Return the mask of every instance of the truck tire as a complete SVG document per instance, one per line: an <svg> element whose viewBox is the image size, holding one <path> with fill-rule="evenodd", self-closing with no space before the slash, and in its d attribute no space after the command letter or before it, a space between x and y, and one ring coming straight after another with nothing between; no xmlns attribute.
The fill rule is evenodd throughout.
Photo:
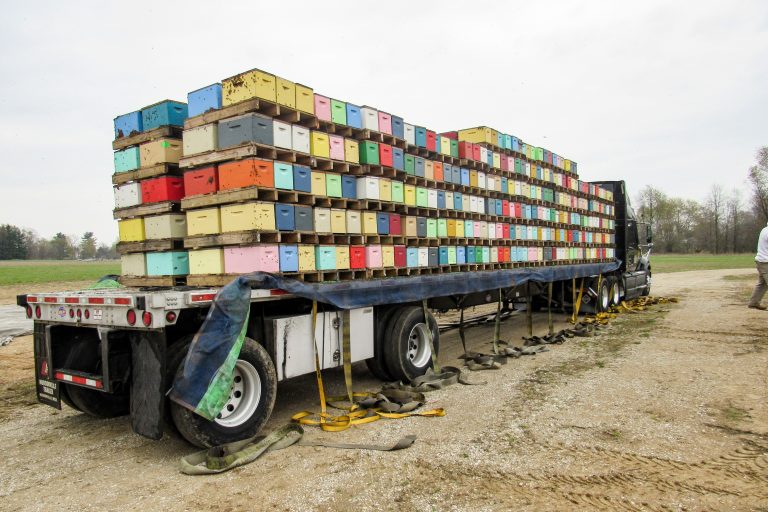
<svg viewBox="0 0 768 512"><path fill-rule="evenodd" d="M624 291L623 282L620 277L612 280L611 290L610 294L611 298L611 305L619 305L623 299Z"/></svg>
<svg viewBox="0 0 768 512"><path fill-rule="evenodd" d="M387 367L394 379L409 382L415 378L425 374L428 368L433 366L427 335L427 325L424 321L424 314L422 307L409 306L397 309L390 321L390 325L384 340L384 354ZM432 333L434 350L439 352L439 332L437 322L432 314L428 312L429 328Z"/></svg>
<svg viewBox="0 0 768 512"><path fill-rule="evenodd" d="M60 397L61 401L71 408L79 412L84 412L76 406L69 396L68 389L69 385L61 383L60 392Z"/></svg>
<svg viewBox="0 0 768 512"><path fill-rule="evenodd" d="M68 384L65 388L70 399L77 409L88 415L99 418L109 418L121 416L128 414L130 410L130 395L128 392L118 393L110 393L98 391L75 385Z"/></svg>
<svg viewBox="0 0 768 512"><path fill-rule="evenodd" d="M394 312L397 311L397 308L377 308L376 315L376 322L374 336L374 357L367 359L366 363L369 370L374 376L381 380L386 382L395 380L387 368L384 353L384 339Z"/></svg>
<svg viewBox="0 0 768 512"><path fill-rule="evenodd" d="M202 447L211 447L255 436L269 419L275 402L277 387L277 379L274 365L267 352L259 343L246 337L235 367L235 379L232 386L230 398L218 418L210 422L175 402L171 402L171 413L175 426L185 439L195 446ZM183 371L183 364L180 364L176 375Z"/></svg>
<svg viewBox="0 0 768 512"><path fill-rule="evenodd" d="M595 312L603 312L608 310L610 306L611 302L611 297L610 290L611 284L608 279L602 279L601 281L599 290L597 290L597 296L595 299Z"/></svg>
<svg viewBox="0 0 768 512"><path fill-rule="evenodd" d="M652 279L650 270L648 270L645 277L645 286L641 294L643 296L648 296L650 295L651 285Z"/></svg>

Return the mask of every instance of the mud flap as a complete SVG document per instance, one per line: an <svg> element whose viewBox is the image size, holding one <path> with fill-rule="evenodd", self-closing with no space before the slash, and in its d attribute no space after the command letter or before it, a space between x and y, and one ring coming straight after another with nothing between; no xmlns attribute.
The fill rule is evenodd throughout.
<svg viewBox="0 0 768 512"><path fill-rule="evenodd" d="M162 439L163 431L165 400L163 385L166 368L166 340L164 332L138 332L131 336L132 350L132 380L131 385L130 408L132 427L136 433L154 440Z"/></svg>

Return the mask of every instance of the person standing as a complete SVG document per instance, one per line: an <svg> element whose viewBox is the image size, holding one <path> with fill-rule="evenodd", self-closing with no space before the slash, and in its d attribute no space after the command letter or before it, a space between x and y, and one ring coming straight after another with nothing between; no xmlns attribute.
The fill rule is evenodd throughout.
<svg viewBox="0 0 768 512"><path fill-rule="evenodd" d="M758 275L758 280L747 307L762 310L767 310L768 308L760 304L761 300L768 289L768 225L761 230L758 240L757 253L755 258Z"/></svg>

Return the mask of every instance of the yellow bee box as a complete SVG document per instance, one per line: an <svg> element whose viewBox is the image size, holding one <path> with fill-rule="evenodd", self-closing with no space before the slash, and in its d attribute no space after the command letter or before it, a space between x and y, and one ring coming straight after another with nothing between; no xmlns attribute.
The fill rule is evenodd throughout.
<svg viewBox="0 0 768 512"><path fill-rule="evenodd" d="M142 167L146 167L166 163L178 163L182 155L183 150L181 141L177 139L166 138L162 138L153 141L144 143L139 146L140 154L140 163Z"/></svg>
<svg viewBox="0 0 768 512"><path fill-rule="evenodd" d="M326 196L326 186L327 182L326 178L325 173L312 171L311 174L311 194L319 196Z"/></svg>
<svg viewBox="0 0 768 512"><path fill-rule="evenodd" d="M346 210L346 227L347 233L352 234L361 234L362 230L361 215L359 211L350 210Z"/></svg>
<svg viewBox="0 0 768 512"><path fill-rule="evenodd" d="M296 109L307 113L314 114L314 93L312 88L296 83L295 85L296 93Z"/></svg>
<svg viewBox="0 0 768 512"><path fill-rule="evenodd" d="M382 178L379 181L379 199L383 201L392 201L392 183L390 179Z"/></svg>
<svg viewBox="0 0 768 512"><path fill-rule="evenodd" d="M430 160L425 160L424 171L425 176L424 177L429 180L434 180L434 162Z"/></svg>
<svg viewBox="0 0 768 512"><path fill-rule="evenodd" d="M375 212L363 212L362 217L362 228L363 234L370 235L378 235L377 222L377 217Z"/></svg>
<svg viewBox="0 0 768 512"><path fill-rule="evenodd" d="M459 141L463 141L475 143L484 143L497 144L498 140L498 133L493 129L486 127L478 127L474 128L466 129L458 131ZM441 150L442 148L442 140L441 142Z"/></svg>
<svg viewBox="0 0 768 512"><path fill-rule="evenodd" d="M244 204L227 205L221 207L221 232L229 232L249 230L257 230L274 231L276 228L274 203L248 203Z"/></svg>
<svg viewBox="0 0 768 512"><path fill-rule="evenodd" d="M499 153L493 152L493 167L499 169L501 168L501 156Z"/></svg>
<svg viewBox="0 0 768 512"><path fill-rule="evenodd" d="M394 246L390 245L382 245L382 267L395 267L394 258Z"/></svg>
<svg viewBox="0 0 768 512"><path fill-rule="evenodd" d="M450 156L451 144L451 139L447 137L443 136L440 136L440 152L441 154Z"/></svg>
<svg viewBox="0 0 768 512"><path fill-rule="evenodd" d="M298 245L299 265L299 272L310 272L316 270L315 261L315 246L311 245Z"/></svg>
<svg viewBox="0 0 768 512"><path fill-rule="evenodd" d="M276 88L276 103L292 108L296 108L296 84L288 80L276 76L275 86Z"/></svg>
<svg viewBox="0 0 768 512"><path fill-rule="evenodd" d="M346 210L342 209L331 209L331 229L332 233L339 234L347 234L346 219Z"/></svg>
<svg viewBox="0 0 768 512"><path fill-rule="evenodd" d="M344 141L345 160L350 163L359 164L359 145L357 141L349 138L345 138Z"/></svg>
<svg viewBox="0 0 768 512"><path fill-rule="evenodd" d="M119 233L119 240L122 242L137 242L145 240L145 234L143 217L132 219L122 220L118 221Z"/></svg>
<svg viewBox="0 0 768 512"><path fill-rule="evenodd" d="M329 138L327 134L319 131L311 131L310 148L311 154L323 158L330 158L330 149Z"/></svg>
<svg viewBox="0 0 768 512"><path fill-rule="evenodd" d="M404 204L411 206L416 206L416 186L406 184L404 187Z"/></svg>
<svg viewBox="0 0 768 512"><path fill-rule="evenodd" d="M456 236L457 238L461 238L465 237L465 222L461 220L460 220L456 222ZM472 236L472 234L469 235Z"/></svg>
<svg viewBox="0 0 768 512"><path fill-rule="evenodd" d="M476 170L470 170L470 186L473 187L478 187L478 171Z"/></svg>
<svg viewBox="0 0 768 512"><path fill-rule="evenodd" d="M455 219L447 219L447 233L448 237L456 237L456 229L457 223Z"/></svg>
<svg viewBox="0 0 768 512"><path fill-rule="evenodd" d="M220 212L218 207L204 209L190 210L186 212L187 236L218 234L221 232L221 221Z"/></svg>
<svg viewBox="0 0 768 512"><path fill-rule="evenodd" d="M274 102L276 101L276 76L254 69L224 80L222 80L222 105L227 106L254 98L259 98Z"/></svg>
<svg viewBox="0 0 768 512"><path fill-rule="evenodd" d="M189 268L190 274L224 274L224 257L222 248L215 248L213 249L190 250L188 254L189 260Z"/></svg>
<svg viewBox="0 0 768 512"><path fill-rule="evenodd" d="M350 267L350 259L349 246L343 245L339 246L336 246L336 270L348 270Z"/></svg>

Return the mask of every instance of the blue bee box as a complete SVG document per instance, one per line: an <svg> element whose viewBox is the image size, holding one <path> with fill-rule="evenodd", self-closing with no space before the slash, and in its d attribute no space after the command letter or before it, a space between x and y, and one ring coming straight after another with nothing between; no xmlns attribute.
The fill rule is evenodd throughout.
<svg viewBox="0 0 768 512"><path fill-rule="evenodd" d="M281 272L298 272L299 263L298 252L298 245L279 245L279 263Z"/></svg>
<svg viewBox="0 0 768 512"><path fill-rule="evenodd" d="M294 186L294 181L293 168L292 164L284 162L274 162L274 182L275 188L282 189L292 190Z"/></svg>
<svg viewBox="0 0 768 512"><path fill-rule="evenodd" d="M275 212L277 229L281 231L295 231L295 215L294 206L289 204L277 203L275 206Z"/></svg>
<svg viewBox="0 0 768 512"><path fill-rule="evenodd" d="M475 262L475 247L473 246L467 246L466 249L466 262L469 264L474 264Z"/></svg>
<svg viewBox="0 0 768 512"><path fill-rule="evenodd" d="M300 165L293 165L293 188L298 191L311 193L311 171L309 167Z"/></svg>
<svg viewBox="0 0 768 512"><path fill-rule="evenodd" d="M470 186L470 173L469 169L465 168L461 168L460 181L461 185L466 186Z"/></svg>
<svg viewBox="0 0 768 512"><path fill-rule="evenodd" d="M140 155L138 146L134 146L114 153L114 159L115 171L116 173L125 172L137 169L140 167Z"/></svg>
<svg viewBox="0 0 768 512"><path fill-rule="evenodd" d="M462 201L462 194L458 192L454 192L453 194L452 205L452 209L456 210L460 210L461 209Z"/></svg>
<svg viewBox="0 0 768 512"><path fill-rule="evenodd" d="M503 147L506 149L512 149L512 139L511 135L505 134L504 135L504 142Z"/></svg>
<svg viewBox="0 0 768 512"><path fill-rule="evenodd" d="M415 157L414 162L414 172L417 177L425 177L425 162L423 158L419 157Z"/></svg>
<svg viewBox="0 0 768 512"><path fill-rule="evenodd" d="M360 108L361 107L348 103L346 105L346 117L347 125L355 128L362 129L362 118Z"/></svg>
<svg viewBox="0 0 768 512"><path fill-rule="evenodd" d="M427 219L424 217L417 217L417 237L423 238L427 238Z"/></svg>
<svg viewBox="0 0 768 512"><path fill-rule="evenodd" d="M297 205L294 208L294 230L299 231L310 232L314 231L314 216L312 207Z"/></svg>
<svg viewBox="0 0 768 512"><path fill-rule="evenodd" d="M391 118L392 135L400 139L404 139L404 122L403 118L392 115Z"/></svg>
<svg viewBox="0 0 768 512"><path fill-rule="evenodd" d="M493 167L493 151L489 150L487 153L487 159L486 164L492 167Z"/></svg>
<svg viewBox="0 0 768 512"><path fill-rule="evenodd" d="M350 199L356 199L356 195L357 187L356 183L357 181L355 176L343 175L341 185L342 183L342 197Z"/></svg>
<svg viewBox="0 0 768 512"><path fill-rule="evenodd" d="M439 154L440 152L441 154L441 137L439 136L436 137L435 148L435 152Z"/></svg>
<svg viewBox="0 0 768 512"><path fill-rule="evenodd" d="M393 167L398 170L404 170L404 151L400 148L392 147L392 151Z"/></svg>
<svg viewBox="0 0 768 512"><path fill-rule="evenodd" d="M523 218L527 219L531 219L533 217L531 216L532 212L531 205L524 205L523 212Z"/></svg>
<svg viewBox="0 0 768 512"><path fill-rule="evenodd" d="M456 249L456 264L466 264L466 247L462 246L457 246Z"/></svg>
<svg viewBox="0 0 768 512"><path fill-rule="evenodd" d="M448 247L446 246L440 246L439 249L439 265L447 265L449 264L448 253Z"/></svg>
<svg viewBox="0 0 768 512"><path fill-rule="evenodd" d="M427 143L426 128L415 126L415 145L421 147L426 147Z"/></svg>
<svg viewBox="0 0 768 512"><path fill-rule="evenodd" d="M146 253L146 258L147 276L185 275L189 274L189 260L187 251L171 251L167 252Z"/></svg>
<svg viewBox="0 0 768 512"><path fill-rule="evenodd" d="M495 203L495 213L498 217L503 215L503 205L502 200L496 198Z"/></svg>
<svg viewBox="0 0 768 512"><path fill-rule="evenodd" d="M452 167L450 164L444 163L443 166L443 180L447 183L452 183Z"/></svg>
<svg viewBox="0 0 768 512"><path fill-rule="evenodd" d="M572 173L577 175L578 174L578 170L577 163L572 161L571 164L571 171Z"/></svg>
<svg viewBox="0 0 768 512"><path fill-rule="evenodd" d="M114 119L115 138L127 137L142 132L142 118L141 111L137 111L119 116Z"/></svg>
<svg viewBox="0 0 768 512"><path fill-rule="evenodd" d="M217 110L222 108L222 84L216 83L188 93L187 98L188 102L187 107L189 117L200 115L212 110Z"/></svg>
<svg viewBox="0 0 768 512"><path fill-rule="evenodd" d="M461 179L461 168L457 166L452 166L452 175L453 181L451 181L455 184L461 184L462 180ZM464 169L467 171L467 176L469 172L468 169Z"/></svg>
<svg viewBox="0 0 768 512"><path fill-rule="evenodd" d="M440 209L445 209L446 207L446 195L445 191L441 190L437 190L437 208Z"/></svg>
<svg viewBox="0 0 768 512"><path fill-rule="evenodd" d="M509 193L509 187L508 178L502 176L501 181L501 191L504 195Z"/></svg>
<svg viewBox="0 0 768 512"><path fill-rule="evenodd" d="M406 250L406 263L408 268L418 267L418 248L412 247L408 247Z"/></svg>
<svg viewBox="0 0 768 512"><path fill-rule="evenodd" d="M520 142L518 138L513 136L512 137L512 151L519 152L520 152Z"/></svg>
<svg viewBox="0 0 768 512"><path fill-rule="evenodd" d="M376 213L377 229L377 233L380 235L389 235L389 227L390 223L389 218L389 213Z"/></svg>
<svg viewBox="0 0 768 512"><path fill-rule="evenodd" d="M176 126L183 126L184 121L188 116L188 109L187 104L169 100L164 101L147 107L141 110L143 131L148 131L163 126L171 125Z"/></svg>
<svg viewBox="0 0 768 512"><path fill-rule="evenodd" d="M528 218L534 219L538 219L538 207L535 205L531 205L530 208L530 217Z"/></svg>

